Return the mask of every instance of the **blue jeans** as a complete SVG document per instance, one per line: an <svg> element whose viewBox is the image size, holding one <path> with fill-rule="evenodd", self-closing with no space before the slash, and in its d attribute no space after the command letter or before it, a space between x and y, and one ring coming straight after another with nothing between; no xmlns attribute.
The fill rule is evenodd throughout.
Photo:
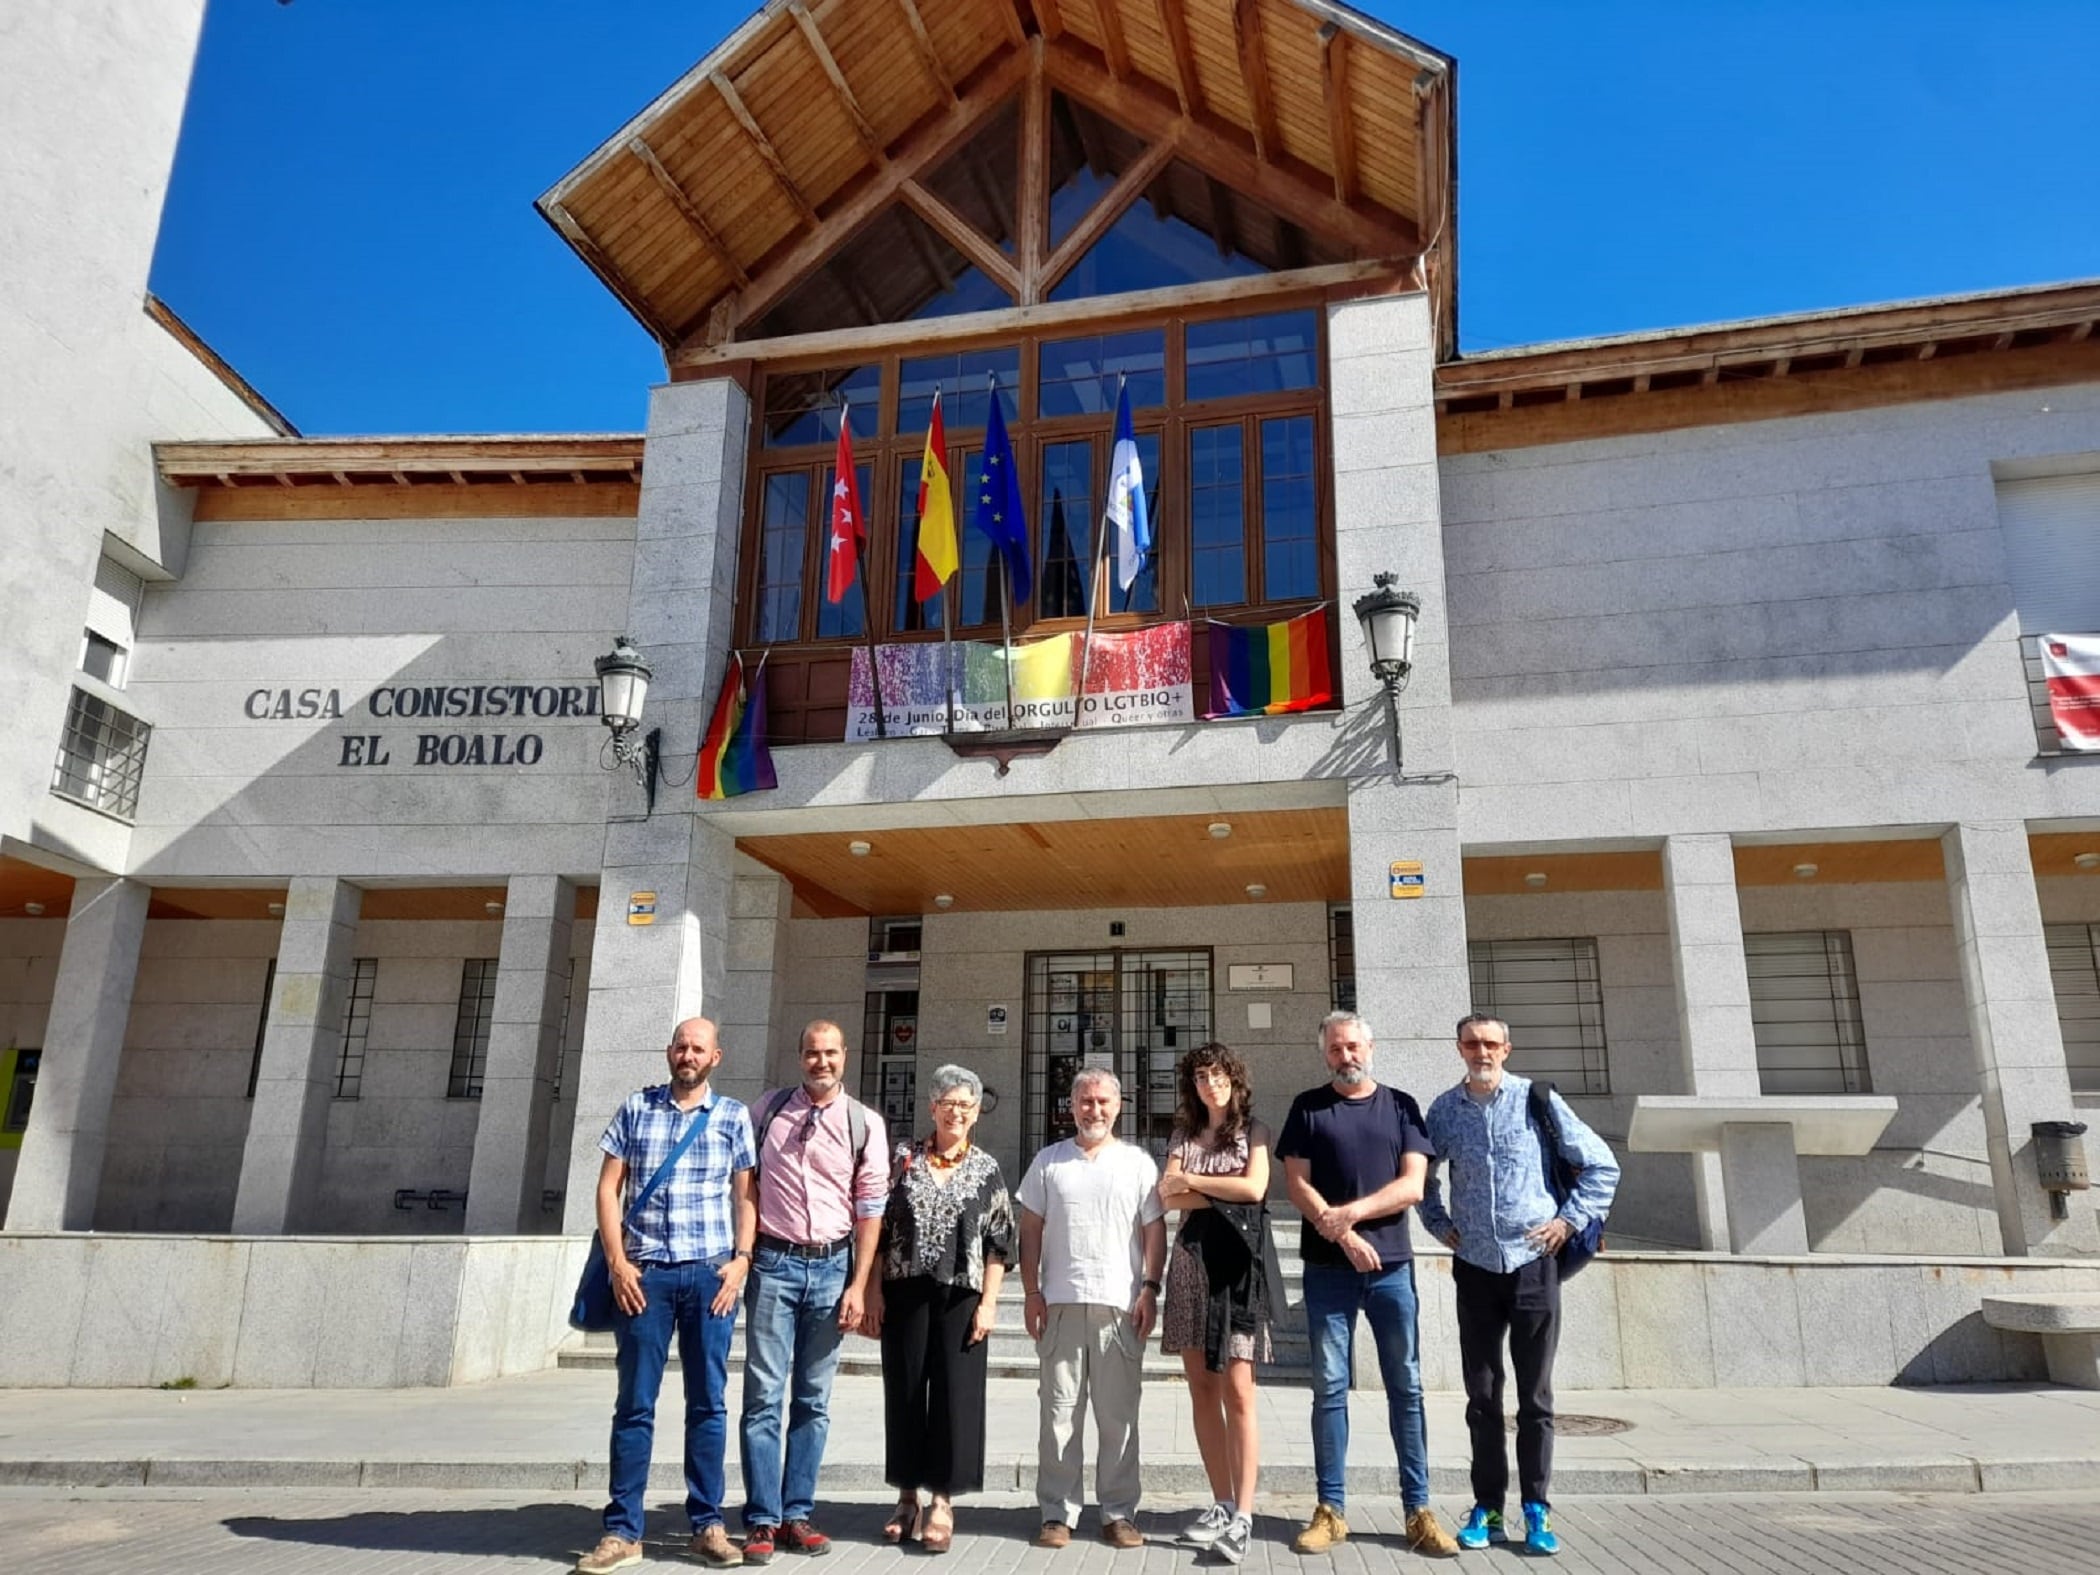
<svg viewBox="0 0 2100 1575"><path fill-rule="evenodd" d="M827 1258L802 1258L763 1246L756 1251L747 1292L746 1340L740 1436L746 1527L810 1518L828 1432L828 1405L842 1341L836 1314L848 1281L849 1252L840 1251Z"/></svg>
<svg viewBox="0 0 2100 1575"><path fill-rule="evenodd" d="M1411 1259L1367 1274L1348 1266L1304 1265L1303 1290L1315 1374L1312 1423L1318 1499L1341 1510L1344 1503L1355 1320L1360 1310L1368 1319L1377 1349L1406 1510L1411 1511L1429 1504L1429 1482L1413 1265Z"/></svg>
<svg viewBox="0 0 2100 1575"><path fill-rule="evenodd" d="M642 1264L643 1311L633 1316L615 1311L618 1387L610 1444L610 1499L603 1516L605 1532L638 1542L643 1536L645 1494L652 1453L654 1417L672 1336L676 1332L685 1388L684 1462L687 1512L693 1531L721 1521L725 1479L727 1362L737 1310L716 1317L709 1307L719 1288L719 1263L695 1261L678 1264Z"/></svg>

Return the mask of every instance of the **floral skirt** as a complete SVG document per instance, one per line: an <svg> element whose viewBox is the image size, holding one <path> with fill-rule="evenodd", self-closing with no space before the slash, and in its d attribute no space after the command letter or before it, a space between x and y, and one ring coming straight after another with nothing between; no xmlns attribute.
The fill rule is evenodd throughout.
<svg viewBox="0 0 2100 1575"><path fill-rule="evenodd" d="M1196 1251L1177 1244L1170 1254L1161 1324L1162 1351L1169 1353L1187 1351L1202 1353L1210 1292L1205 1269ZM1273 1361L1270 1320L1266 1306L1258 1311L1256 1330L1249 1332L1234 1332L1229 1336L1229 1358L1264 1363Z"/></svg>

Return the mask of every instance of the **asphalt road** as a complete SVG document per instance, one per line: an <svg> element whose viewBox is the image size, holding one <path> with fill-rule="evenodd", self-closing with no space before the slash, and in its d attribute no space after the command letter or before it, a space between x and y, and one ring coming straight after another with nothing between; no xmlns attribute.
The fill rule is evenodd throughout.
<svg viewBox="0 0 2100 1575"><path fill-rule="evenodd" d="M364 1490L325 1492L285 1489L52 1491L0 1488L0 1566L14 1575L135 1570L160 1575L410 1575L563 1570L597 1538L596 1500L584 1496ZM1557 1570L1801 1575L1971 1575L1989 1571L2089 1575L2100 1568L2100 1492L2046 1494L1844 1495L1598 1498L1565 1501L1554 1513L1564 1546ZM1037 1519L1031 1500L1010 1493L963 1505L955 1548L938 1575L1168 1575L1197 1561L1168 1542L1187 1508L1167 1505L1139 1515L1149 1546L1120 1554L1091 1541L1091 1512L1072 1548L1056 1554L1028 1546ZM1261 1518L1245 1570L1363 1575L1443 1564L1455 1570L1514 1572L1525 1562L1518 1551L1494 1549L1446 1561L1425 1561L1404 1551L1398 1503L1383 1499L1353 1506L1351 1539L1328 1558L1299 1559L1287 1542L1306 1506L1281 1502ZM881 1575L926 1568L920 1555L875 1544L885 1502L865 1497L827 1506L822 1523L838 1540L820 1575ZM653 1495L647 1568L700 1568L682 1558L684 1530L674 1501ZM1439 1504L1448 1518L1464 1506Z"/></svg>

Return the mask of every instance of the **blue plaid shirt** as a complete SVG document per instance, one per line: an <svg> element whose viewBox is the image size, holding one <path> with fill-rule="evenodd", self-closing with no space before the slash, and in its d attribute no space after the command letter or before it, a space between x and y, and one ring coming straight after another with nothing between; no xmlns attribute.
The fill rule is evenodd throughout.
<svg viewBox="0 0 2100 1575"><path fill-rule="evenodd" d="M670 1263L727 1258L735 1248L731 1176L754 1168L755 1148L749 1110L739 1100L712 1091L692 1113L681 1111L672 1100L670 1084L647 1087L625 1100L598 1145L604 1152L627 1163L622 1202L623 1213L704 1109L710 1112L708 1128L681 1157L675 1169L625 1228L627 1257L637 1263Z"/></svg>
<svg viewBox="0 0 2100 1575"><path fill-rule="evenodd" d="M1505 1070L1495 1095L1483 1103L1472 1098L1463 1083L1436 1097L1425 1122L1435 1149L1418 1218L1441 1241L1455 1223L1461 1234L1457 1256L1489 1272L1508 1273L1541 1255L1524 1234L1559 1214L1576 1230L1608 1214L1621 1169L1610 1149L1573 1112L1556 1090L1549 1094L1567 1160L1582 1171L1566 1204L1556 1205L1546 1177L1542 1135L1530 1121L1527 1102L1531 1081ZM1448 1163L1452 1192L1447 1212L1438 1173Z"/></svg>

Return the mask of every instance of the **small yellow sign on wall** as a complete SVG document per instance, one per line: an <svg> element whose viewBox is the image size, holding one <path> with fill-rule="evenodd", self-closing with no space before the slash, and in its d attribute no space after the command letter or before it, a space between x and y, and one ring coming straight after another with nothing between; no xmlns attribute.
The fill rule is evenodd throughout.
<svg viewBox="0 0 2100 1575"><path fill-rule="evenodd" d="M653 891L635 891L630 894L627 913L627 921L630 926L648 926L653 924L656 911L657 894Z"/></svg>
<svg viewBox="0 0 2100 1575"><path fill-rule="evenodd" d="M1392 862L1389 869L1389 896L1394 899L1409 899L1421 897L1424 893L1423 864L1417 860L1398 860Z"/></svg>

